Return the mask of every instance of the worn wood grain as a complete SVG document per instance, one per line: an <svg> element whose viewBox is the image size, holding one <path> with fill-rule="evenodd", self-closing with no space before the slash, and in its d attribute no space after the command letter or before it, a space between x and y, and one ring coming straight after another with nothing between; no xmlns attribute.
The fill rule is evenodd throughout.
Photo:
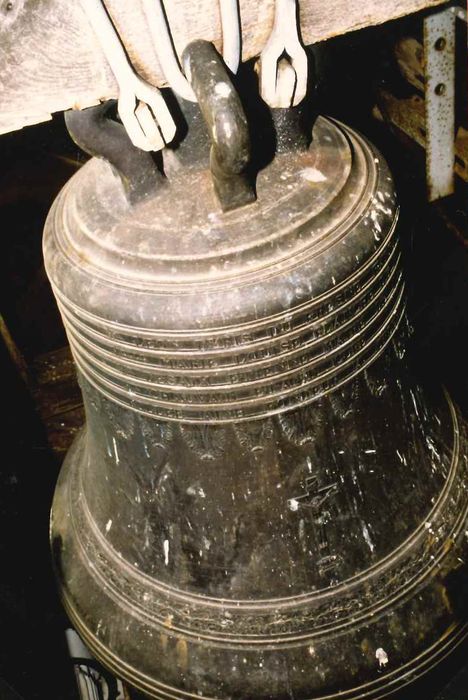
<svg viewBox="0 0 468 700"><path fill-rule="evenodd" d="M52 113L75 107L83 108L118 94L115 80L78 0L0 0L0 134L49 119ZM432 6L442 4L442 0L313 0L301 0L301 26L304 42L309 45L360 28L381 23ZM154 84L161 86L165 84L148 32L140 0L107 0L106 4L133 63L142 76ZM221 49L221 28L218 0L166 0L165 5L176 48L179 52L193 39L204 38L214 42ZM244 60L259 54L270 32L273 20L274 0L240 0Z"/></svg>
<svg viewBox="0 0 468 700"><path fill-rule="evenodd" d="M81 393L78 384L74 364L68 346L59 350L47 353L37 358L32 365L31 372L34 387L33 394L38 412L46 430L49 444L54 453L61 459L78 431L84 423L84 411Z"/></svg>

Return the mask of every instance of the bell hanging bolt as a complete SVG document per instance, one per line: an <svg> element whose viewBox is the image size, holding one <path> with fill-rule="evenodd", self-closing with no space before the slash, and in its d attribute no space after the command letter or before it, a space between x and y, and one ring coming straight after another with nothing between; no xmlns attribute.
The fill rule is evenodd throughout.
<svg viewBox="0 0 468 700"><path fill-rule="evenodd" d="M300 38L298 30L298 6L296 0L276 0L274 24L269 38L260 56L259 67L260 89L263 100L272 108L286 108L298 105L304 98L307 92L308 64L307 55Z"/></svg>
<svg viewBox="0 0 468 700"><path fill-rule="evenodd" d="M176 125L160 91L139 77L134 71L126 56L118 35L105 8L100 0L80 0L83 8L108 61L119 87L118 110L119 115L133 144L144 151L156 151L161 149L174 138L176 131Z"/></svg>

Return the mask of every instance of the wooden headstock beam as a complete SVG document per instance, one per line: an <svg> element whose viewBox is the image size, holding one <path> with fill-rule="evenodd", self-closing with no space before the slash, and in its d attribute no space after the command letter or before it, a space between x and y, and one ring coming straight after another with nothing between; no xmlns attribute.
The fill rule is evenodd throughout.
<svg viewBox="0 0 468 700"><path fill-rule="evenodd" d="M78 0L0 0L0 134L49 119L52 113L74 107L83 108L96 104L100 100L117 96L117 86L104 56ZM304 42L309 45L363 27L374 25L442 3L440 0L301 0L301 29ZM106 0L106 4L134 66L141 76L157 86L163 86L164 82L139 0ZM176 48L180 54L188 42L197 38L209 39L221 50L221 30L218 3L214 0L166 0L165 5ZM274 13L274 0L240 0L244 60L260 54L271 30Z"/></svg>

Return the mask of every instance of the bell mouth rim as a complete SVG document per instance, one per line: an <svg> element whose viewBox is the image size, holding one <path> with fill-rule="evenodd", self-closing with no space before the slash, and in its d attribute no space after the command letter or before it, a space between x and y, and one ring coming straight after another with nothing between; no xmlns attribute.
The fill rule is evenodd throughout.
<svg viewBox="0 0 468 700"><path fill-rule="evenodd" d="M360 685L340 692L340 697L344 700L380 700L383 692L392 694L408 686L423 677L442 662L468 638L468 623L457 622L441 633L436 641L413 657L384 674ZM217 700L212 696L196 694L162 682L137 669L114 652L93 633L89 629L63 590L60 597L65 610L75 628L92 653L113 673L144 693L150 693L152 698L166 698L174 700ZM293 644L281 643L259 645L254 649L262 654L264 648L281 652L293 646L297 647L297 642ZM310 700L336 700L336 692L317 695L316 691ZM253 645L245 640L243 645L229 642L229 646L241 651L247 649L251 650ZM211 641L199 639L197 643L202 644ZM167 629L168 636L172 630ZM184 636L178 638L184 641ZM308 643L306 639L300 641Z"/></svg>

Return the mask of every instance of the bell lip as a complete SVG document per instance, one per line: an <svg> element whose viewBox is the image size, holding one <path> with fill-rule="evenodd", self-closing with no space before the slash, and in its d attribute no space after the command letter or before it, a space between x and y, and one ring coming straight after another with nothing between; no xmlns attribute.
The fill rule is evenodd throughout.
<svg viewBox="0 0 468 700"><path fill-rule="evenodd" d="M448 609L447 616L439 622L438 630L425 649L420 639L414 651L415 655L387 669L380 675L360 684L340 691L340 696L348 700L357 700L364 697L368 700L376 700L384 694L392 693L407 686L430 671L468 638L468 623L461 621ZM91 630L85 617L73 603L64 587L60 585L60 593L64 607L75 628L96 658L113 673L136 688L155 698L193 699L200 697L210 700L226 696L222 694L199 694L159 680L157 674L151 677L148 661L138 670L132 655L126 656L120 651L112 650L112 646L105 634L100 638ZM196 668L196 659L199 652L204 659L203 649L212 648L229 655L235 650L248 652L253 664L256 653L259 660L263 660L265 654L298 653L298 662L311 642L316 648L321 639L327 639L327 635L304 635L291 640L255 640L244 638L239 640L206 638L181 633L179 629L169 624L165 627L151 625L162 634L173 639L188 644L189 653ZM346 635L359 632L360 640L368 629L371 639L374 622L385 618L387 614L397 612L400 616L413 615L413 608L403 609L415 595L414 591L408 594L399 605L388 608L379 615L370 616L340 631L341 639L340 644L346 644ZM438 571L419 585L419 594L440 585ZM144 630L145 622L128 611L122 622L123 629L127 621L134 625L134 633L140 624ZM332 700L337 694L321 693L311 684L310 692L315 700ZM111 610L123 612L118 600L111 598ZM99 594L108 600L108 591L99 588ZM455 551L446 556L451 560L459 552ZM363 670L370 675L369 667L363 663ZM303 689L301 697L308 697ZM83 592L83 601L88 594ZM191 687L197 688L194 680ZM181 672L181 681L185 674Z"/></svg>
<svg viewBox="0 0 468 700"><path fill-rule="evenodd" d="M339 697L345 700L358 700L362 698L369 700L375 700L396 692L416 682L436 667L468 639L468 622L452 624L441 634L437 641L408 661L375 679L350 689L339 691ZM115 654L90 631L65 594L62 591L61 599L65 610L76 630L95 657L114 674L134 687L156 699L193 700L200 698L204 700L220 700L217 693L216 697L187 692L177 687L168 685L140 672L133 666ZM318 695L311 689L314 694L310 700L336 700L337 692ZM284 645L274 645L279 652L284 649ZM171 630L167 630L168 637Z"/></svg>

